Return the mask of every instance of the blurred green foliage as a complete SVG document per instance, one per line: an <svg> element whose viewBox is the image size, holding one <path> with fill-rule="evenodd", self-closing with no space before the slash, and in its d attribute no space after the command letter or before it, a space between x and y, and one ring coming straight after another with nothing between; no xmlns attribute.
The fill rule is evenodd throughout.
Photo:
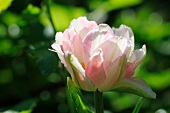
<svg viewBox="0 0 170 113"><path fill-rule="evenodd" d="M147 47L147 53L146 57L139 67L137 68L134 76L139 76L145 80L153 89L157 94L157 99L153 100L144 100L141 108L141 112L148 113L161 113L161 111L170 112L170 17L169 13L170 9L169 6L170 2L165 0L117 0L64 0L60 1L56 0L49 0L49 6L50 14L49 13L47 5L48 0L0 0L0 81L0 112L13 111L23 113L28 113L32 111L32 113L55 113L53 112L66 113L75 112L75 105L69 107L67 102L71 102L67 99L66 78L69 74L60 62L56 54L48 50L54 41L55 34L55 30L59 31L63 31L68 27L71 20L80 16L87 16L89 19L97 21L99 23L106 23L111 26L118 27L122 24L125 24L131 27L134 32L135 38L135 46L138 50L145 43ZM104 108L109 113L115 112L118 113L131 113L139 97L128 93L106 92L108 93L104 93ZM82 92L88 102L93 106L93 94L88 92ZM56 29L52 27L49 15L51 16Z"/></svg>

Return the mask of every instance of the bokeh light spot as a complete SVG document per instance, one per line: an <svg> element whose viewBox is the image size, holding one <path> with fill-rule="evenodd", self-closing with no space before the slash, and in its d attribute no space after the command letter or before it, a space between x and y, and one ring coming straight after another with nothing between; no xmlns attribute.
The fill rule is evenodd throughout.
<svg viewBox="0 0 170 113"><path fill-rule="evenodd" d="M20 30L19 26L15 24L13 24L9 26L8 29L9 35L16 38L19 36Z"/></svg>
<svg viewBox="0 0 170 113"><path fill-rule="evenodd" d="M160 24L163 22L163 19L161 15L157 13L153 12L155 13L151 13L149 16L149 20L148 18L149 23L153 23Z"/></svg>
<svg viewBox="0 0 170 113"><path fill-rule="evenodd" d="M68 105L65 103L63 103L58 106L58 110L60 113L64 113L68 112Z"/></svg>
<svg viewBox="0 0 170 113"><path fill-rule="evenodd" d="M44 101L49 99L51 96L50 92L46 90L45 90L41 92L40 95L41 100L45 100Z"/></svg>
<svg viewBox="0 0 170 113"><path fill-rule="evenodd" d="M168 113L163 109L159 109L154 113Z"/></svg>
<svg viewBox="0 0 170 113"><path fill-rule="evenodd" d="M43 33L47 38L53 38L54 34L54 30L52 26L48 26L44 28Z"/></svg>
<svg viewBox="0 0 170 113"><path fill-rule="evenodd" d="M13 77L12 72L10 69L6 69L1 71L0 72L0 83L6 84L7 83L11 82Z"/></svg>

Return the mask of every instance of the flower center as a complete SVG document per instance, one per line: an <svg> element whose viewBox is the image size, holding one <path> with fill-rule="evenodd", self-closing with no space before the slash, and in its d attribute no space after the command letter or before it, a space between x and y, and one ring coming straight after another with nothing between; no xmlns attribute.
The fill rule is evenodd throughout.
<svg viewBox="0 0 170 113"><path fill-rule="evenodd" d="M85 65L82 61L82 63L80 63L85 70Z"/></svg>

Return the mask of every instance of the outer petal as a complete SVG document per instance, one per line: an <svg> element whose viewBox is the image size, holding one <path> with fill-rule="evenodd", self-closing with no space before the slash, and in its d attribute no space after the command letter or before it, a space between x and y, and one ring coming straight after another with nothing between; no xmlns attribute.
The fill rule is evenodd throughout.
<svg viewBox="0 0 170 113"><path fill-rule="evenodd" d="M131 78L133 76L135 69L134 65L132 63L128 62L126 64L126 68L125 71L127 73L123 76L126 78Z"/></svg>
<svg viewBox="0 0 170 113"><path fill-rule="evenodd" d="M70 27L73 27L78 34L79 32L79 34L82 40L88 32L93 29L97 27L97 23L94 21L88 21L86 17L79 17L78 19L74 19L71 23Z"/></svg>
<svg viewBox="0 0 170 113"><path fill-rule="evenodd" d="M55 41L56 39L55 44L54 42L51 46L54 50L56 52L63 55L63 51L61 49L62 41L63 37L63 33L61 32L57 32L55 36Z"/></svg>
<svg viewBox="0 0 170 113"><path fill-rule="evenodd" d="M72 76L71 74L73 80L76 85L84 90L89 91L95 91L94 85L93 84L91 80L86 75L85 71L77 59L74 55L69 54L68 53L67 58L72 68L73 72Z"/></svg>
<svg viewBox="0 0 170 113"><path fill-rule="evenodd" d="M57 32L55 36L55 40L58 45L61 45L62 43L63 37L63 33L61 32Z"/></svg>
<svg viewBox="0 0 170 113"><path fill-rule="evenodd" d="M134 47L134 35L130 27L129 27L125 25L121 25L118 29L113 28L115 29L113 29L116 36L123 37L127 39L128 40L130 40L132 48L133 51Z"/></svg>
<svg viewBox="0 0 170 113"><path fill-rule="evenodd" d="M133 67L137 67L137 66L142 60L146 54L146 46L144 45L143 44L142 48L134 51L133 52L129 58L128 57L128 62L130 62L135 66Z"/></svg>
<svg viewBox="0 0 170 113"><path fill-rule="evenodd" d="M83 43L83 47L85 56L85 61L87 64L88 59L95 51L100 45L106 41L111 38L113 38L113 35L105 29L108 29L108 26L104 24L102 25L100 25L99 28L94 29L89 32L84 39L82 43Z"/></svg>
<svg viewBox="0 0 170 113"><path fill-rule="evenodd" d="M79 61L82 65L84 62L84 54L83 50L82 41L78 34L76 34L73 39L72 41L73 49L74 47L74 52L73 52L75 56Z"/></svg>
<svg viewBox="0 0 170 113"><path fill-rule="evenodd" d="M57 53L59 58L66 68L66 62L64 56L64 54L62 50L60 44L59 46L56 42L51 45L54 50L49 49L52 51L56 52Z"/></svg>
<svg viewBox="0 0 170 113"><path fill-rule="evenodd" d="M118 42L118 46L120 51L116 52L119 53L121 55L126 55L127 59L132 52L131 47L132 49L132 47L129 40L123 37L124 38L119 38L117 44Z"/></svg>
<svg viewBox="0 0 170 113"><path fill-rule="evenodd" d="M61 61L64 65L66 67L67 64L65 60L63 50L61 49L62 45L61 47L63 37L63 33L59 32L57 32L55 38L56 42L51 45L51 47L55 50L50 50L56 52L57 52L58 56L59 57Z"/></svg>
<svg viewBox="0 0 170 113"><path fill-rule="evenodd" d="M105 72L107 76L106 75L106 79L99 87L99 91L107 91L111 89L117 81L121 78L125 71L124 72L126 60L125 56L120 56L122 57L118 57L115 61L112 62L108 61L104 61L104 66Z"/></svg>
<svg viewBox="0 0 170 113"><path fill-rule="evenodd" d="M100 84L104 81L106 77L103 65L103 60L102 53L99 51L97 51L97 52L93 54L92 59L91 57L86 67L86 72L87 76L88 76L95 86L96 90Z"/></svg>
<svg viewBox="0 0 170 113"><path fill-rule="evenodd" d="M76 33L71 29L66 29L63 34L63 40L62 38L63 42L62 40L62 46L63 52L69 51L70 52L74 51L73 50L72 44L71 41L73 38L74 36L75 38Z"/></svg>

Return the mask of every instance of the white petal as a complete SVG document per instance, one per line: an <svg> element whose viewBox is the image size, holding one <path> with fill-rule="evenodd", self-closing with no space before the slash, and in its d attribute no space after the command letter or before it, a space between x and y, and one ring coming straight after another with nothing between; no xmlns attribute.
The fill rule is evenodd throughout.
<svg viewBox="0 0 170 113"><path fill-rule="evenodd" d="M57 32L55 36L55 40L58 45L61 45L63 40L63 33L61 32Z"/></svg>
<svg viewBox="0 0 170 113"><path fill-rule="evenodd" d="M73 80L76 84L78 86L84 90L89 91L94 91L95 89L93 84L91 80L86 75L85 71L81 64L80 64L78 60L75 56L71 54L67 54L67 58L72 68L73 72L72 76L71 74Z"/></svg>
<svg viewBox="0 0 170 113"><path fill-rule="evenodd" d="M104 43L108 40L114 37L113 35L108 32L110 31L105 31L105 27L101 27L100 29L98 28L91 30L86 36L82 42L83 44L84 53L85 57L85 63L87 63L89 56L91 56L97 49L98 51L99 46L103 43Z"/></svg>
<svg viewBox="0 0 170 113"><path fill-rule="evenodd" d="M128 61L129 62L133 63L135 66L136 67L142 60L146 54L146 46L144 45L143 44L142 48L134 51L133 52L129 58Z"/></svg>
<svg viewBox="0 0 170 113"><path fill-rule="evenodd" d="M130 27L123 25L122 25L118 28L113 28L115 35L121 38L123 38L127 39L128 43L128 47L130 47L129 50L130 48L129 53L130 55L131 53L134 49L134 35Z"/></svg>
<svg viewBox="0 0 170 113"><path fill-rule="evenodd" d="M97 27L97 23L94 21L88 21L86 17L80 17L77 19L73 19L73 20L70 25L70 27L73 27L78 34L79 32L79 34L82 40L88 32L96 27Z"/></svg>

